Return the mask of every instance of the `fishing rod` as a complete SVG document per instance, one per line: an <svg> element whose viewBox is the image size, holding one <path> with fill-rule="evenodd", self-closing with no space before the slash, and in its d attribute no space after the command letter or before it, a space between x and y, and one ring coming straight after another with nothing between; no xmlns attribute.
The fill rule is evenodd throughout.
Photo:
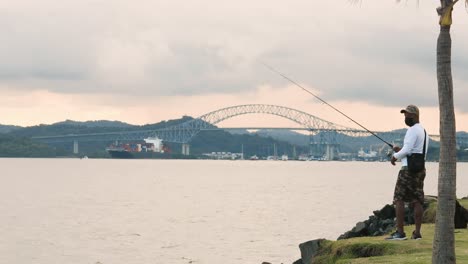
<svg viewBox="0 0 468 264"><path fill-rule="evenodd" d="M368 132L386 144L391 148L393 149L393 145L383 139L379 136L362 125L341 111L321 98L299 84L295 81L265 63L261 63L270 70L276 73L281 76L285 79L297 86L306 92L310 94L323 103L330 107L336 111Z"/></svg>

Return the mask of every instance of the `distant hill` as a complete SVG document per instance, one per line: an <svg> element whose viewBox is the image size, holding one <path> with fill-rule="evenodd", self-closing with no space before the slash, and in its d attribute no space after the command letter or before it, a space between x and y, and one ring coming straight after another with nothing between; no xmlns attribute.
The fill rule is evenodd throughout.
<svg viewBox="0 0 468 264"><path fill-rule="evenodd" d="M270 137L276 140L286 141L292 144L300 146L308 146L311 144L320 151L322 146L320 144L330 138L334 138L337 142L326 142L329 143L338 143L338 148L339 152L350 153L356 153L361 149L368 151L372 150L376 151L380 154L387 152L390 148L386 144L370 134L368 136L360 137L355 137L333 132L321 132L311 136L292 131L282 130L260 130L255 133L263 137ZM377 134L383 139L392 144L401 146L403 144L403 140L406 129L400 129L392 131ZM431 149L438 147L438 143L431 141L430 148Z"/></svg>
<svg viewBox="0 0 468 264"><path fill-rule="evenodd" d="M22 137L45 136L51 136L73 134L105 133L109 132L124 131L147 130L163 128L185 122L192 119L192 117L184 116L183 118L179 119L164 121L155 124L137 125L133 125L118 121L109 121L105 120L80 122L76 121L68 120L48 125L43 124L29 127L23 127L10 131L9 134Z"/></svg>
<svg viewBox="0 0 468 264"><path fill-rule="evenodd" d="M55 123L52 125L69 125L76 126L97 127L132 127L133 125L119 121L98 120L96 121L87 121L83 122L70 120L66 120L64 121Z"/></svg>
<svg viewBox="0 0 468 264"><path fill-rule="evenodd" d="M259 136L266 137L270 137L274 139L279 140L286 141L292 144L302 146L308 146L310 142L310 138L309 135L302 134L294 131L282 130L267 130L261 129L263 130L259 130L254 134L258 134Z"/></svg>
<svg viewBox="0 0 468 264"><path fill-rule="evenodd" d="M298 146L294 148L293 144L267 136L261 136L253 134L241 135L234 135L222 130L220 131L205 131L201 132L194 137L190 143L191 153L195 155L200 155L204 153L219 152L241 152L243 148L246 157L253 155L264 156L273 155L273 146L276 146L278 154L285 154L292 156L295 152L298 154L309 152L306 146ZM120 131L145 130L159 129L183 123L194 119L189 116L184 116L178 119L163 121L158 123L142 125L132 125L117 121L108 121L104 120L96 121L80 122L68 120L50 125L42 125L20 128L9 132L8 135L14 138L26 138L34 136L47 136L73 134L100 133ZM86 155L90 157L108 157L107 153L105 149L111 142L80 142L80 155ZM71 142L54 144L53 148L62 155L70 155L72 148ZM181 152L181 145L176 143L167 143L172 152L176 154Z"/></svg>
<svg viewBox="0 0 468 264"><path fill-rule="evenodd" d="M12 136L4 134L0 134L0 157L55 157L60 153L54 148L41 143L35 142L30 139L26 138Z"/></svg>
<svg viewBox="0 0 468 264"><path fill-rule="evenodd" d="M11 125L1 125L0 123L0 133L8 133L15 130L22 128L23 127Z"/></svg>
<svg viewBox="0 0 468 264"><path fill-rule="evenodd" d="M355 153L362 148L366 151L372 150L381 153L387 152L388 146L373 136L361 137L353 137L334 132L321 132L312 136L292 131L278 130L269 130L261 129L252 134L245 130L231 131L203 131L196 135L190 143L191 153L195 155L214 152L239 152L244 151L246 157L253 155L262 156L272 155L275 148L279 155L286 154L290 156L323 152L323 144L337 144L335 149L342 153ZM24 140L33 136L48 136L74 134L105 133L110 132L159 129L183 123L194 119L188 115L181 118L163 121L158 123L141 125L133 125L119 121L100 120L83 122L67 120L49 125L40 125L28 127L24 127L0 125L0 133L7 136L0 145L5 144L12 140L20 140L21 144L17 144L22 151L14 153L26 153L27 145L33 142ZM80 155L86 155L90 157L109 157L105 149L113 142L80 142ZM65 156L70 154L73 147L71 142L66 143L51 145L52 151L41 147L35 154L24 154L31 156L39 156L43 153L49 157L54 150L57 155ZM402 145L405 129L378 134L384 139L393 144ZM431 142L428 156L433 160L438 159L438 142ZM181 152L181 145L168 142L170 149L176 154ZM457 132L457 136L468 138L468 132ZM324 139L331 138L336 137L336 143L323 141ZM4 155L7 148L11 152L14 148L11 144L2 150ZM467 147L460 146L463 150Z"/></svg>
<svg viewBox="0 0 468 264"><path fill-rule="evenodd" d="M321 132L310 137L309 135L300 133L294 131L282 130L258 130L255 134L266 137L271 137L275 139L282 140L298 145L309 145L311 141L314 142L320 142L320 137L328 138L329 134L336 134L340 144L365 145L370 145L385 144L370 134L368 136L356 138L349 136L344 135L340 133L332 132ZM383 138L390 141L394 140L395 134L401 134L401 140L403 139L406 129L401 129L383 133L379 134ZM388 134L392 134L392 137L388 136Z"/></svg>

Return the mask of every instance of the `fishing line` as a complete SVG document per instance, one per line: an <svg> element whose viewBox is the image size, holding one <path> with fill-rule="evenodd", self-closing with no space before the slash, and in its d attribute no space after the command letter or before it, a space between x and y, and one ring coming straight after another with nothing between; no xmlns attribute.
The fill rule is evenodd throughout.
<svg viewBox="0 0 468 264"><path fill-rule="evenodd" d="M328 103L324 100L299 84L295 81L265 63L261 62L265 67L281 76L285 79L294 84L320 101L330 107L336 111L368 132L380 140L385 143L391 148L393 149L393 145L389 143L376 134L365 127L344 113L332 105Z"/></svg>

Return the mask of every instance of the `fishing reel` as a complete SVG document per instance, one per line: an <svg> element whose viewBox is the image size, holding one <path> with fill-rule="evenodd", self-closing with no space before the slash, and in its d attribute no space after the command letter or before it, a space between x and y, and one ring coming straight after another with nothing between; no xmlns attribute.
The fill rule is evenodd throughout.
<svg viewBox="0 0 468 264"><path fill-rule="evenodd" d="M388 149L386 154L387 158L389 158L390 159L393 155L395 153L393 149L391 148L389 149Z"/></svg>

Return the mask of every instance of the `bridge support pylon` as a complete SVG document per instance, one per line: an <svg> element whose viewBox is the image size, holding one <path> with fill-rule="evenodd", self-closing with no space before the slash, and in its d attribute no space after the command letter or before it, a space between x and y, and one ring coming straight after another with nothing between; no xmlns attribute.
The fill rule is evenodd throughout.
<svg viewBox="0 0 468 264"><path fill-rule="evenodd" d="M190 155L190 145L188 144L182 144L182 154L185 155Z"/></svg>
<svg viewBox="0 0 468 264"><path fill-rule="evenodd" d="M333 145L327 144L326 147L325 159L328 160L333 160L334 158L335 146Z"/></svg>
<svg viewBox="0 0 468 264"><path fill-rule="evenodd" d="M338 152L339 154L339 144L326 144L326 152L324 156L325 159L328 160L335 160L337 157Z"/></svg>
<svg viewBox="0 0 468 264"><path fill-rule="evenodd" d="M78 142L79 141L75 140L73 142L73 152L74 154L78 154L79 152L79 147Z"/></svg>

